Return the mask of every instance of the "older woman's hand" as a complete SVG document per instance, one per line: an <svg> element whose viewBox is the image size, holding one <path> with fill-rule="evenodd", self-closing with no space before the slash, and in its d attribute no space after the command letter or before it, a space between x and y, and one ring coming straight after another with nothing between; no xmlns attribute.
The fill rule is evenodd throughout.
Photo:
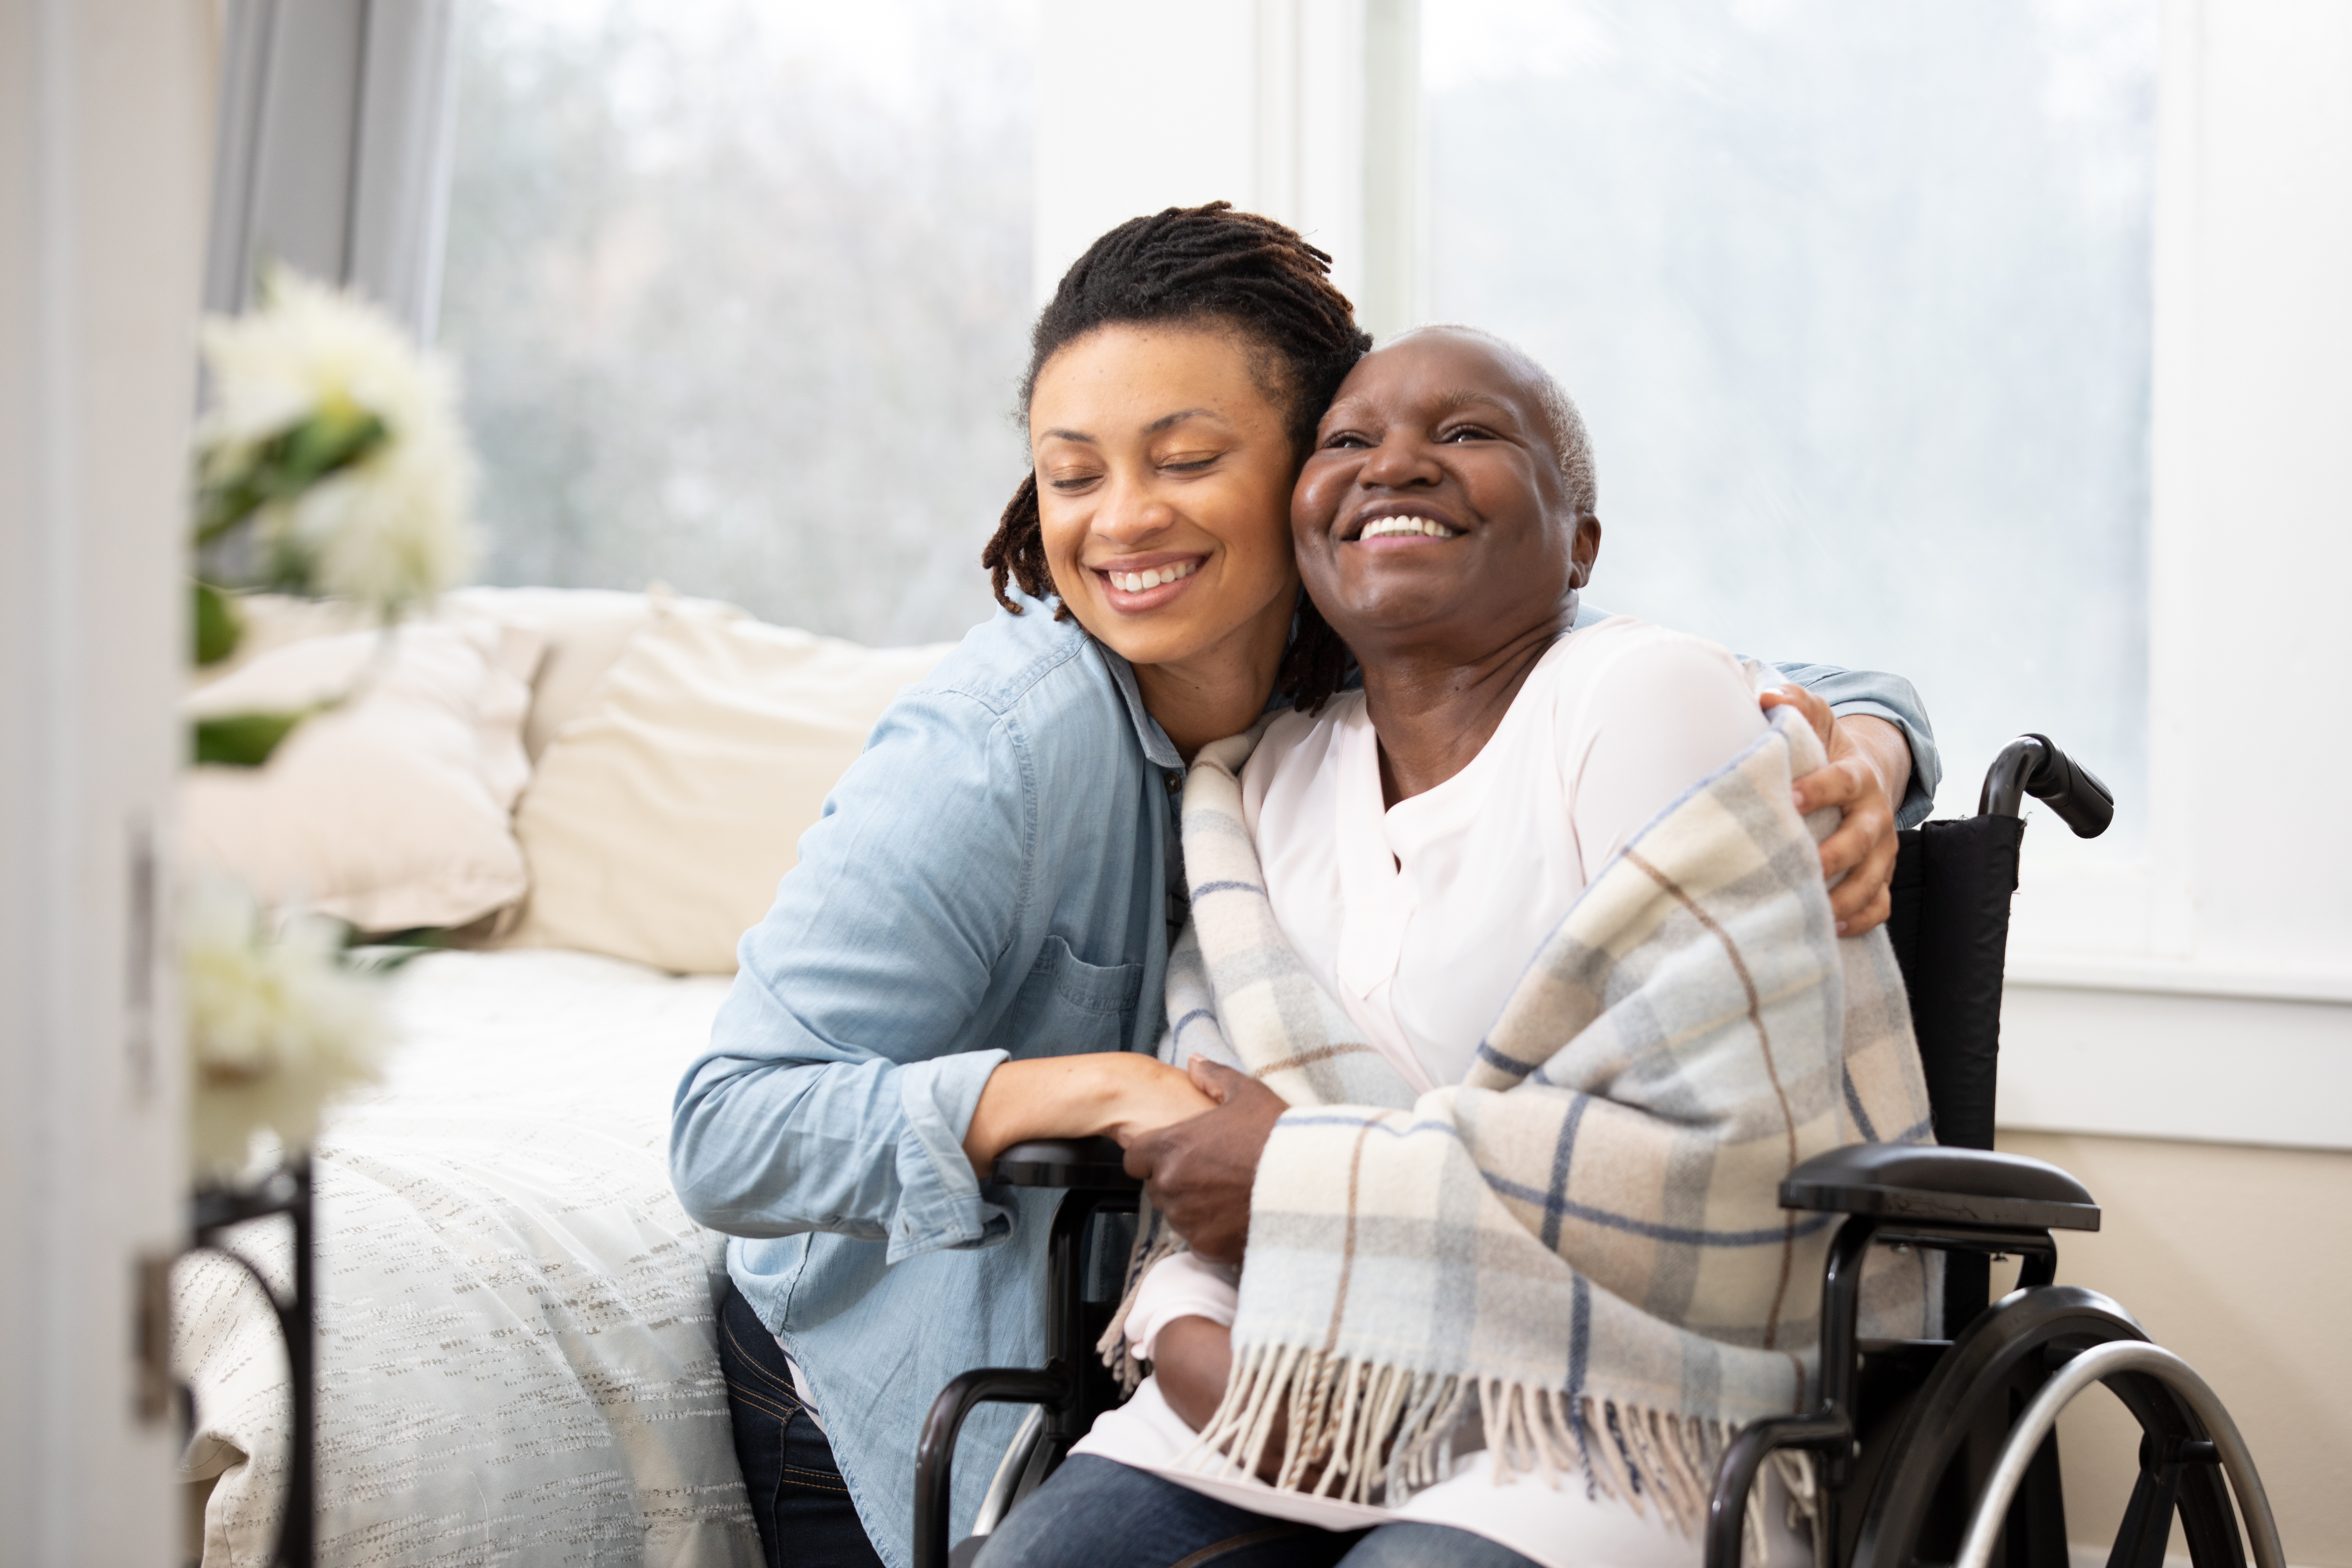
<svg viewBox="0 0 2352 1568"><path fill-rule="evenodd" d="M1166 1404L1196 1433L1205 1429L1224 1399L1232 1364L1231 1331L1228 1327L1203 1317L1176 1319L1160 1331L1152 1371ZM1276 1480L1286 1446L1288 1409L1277 1408L1261 1447L1255 1470L1268 1483ZM1322 1467L1318 1465L1309 1471L1308 1487Z"/></svg>
<svg viewBox="0 0 2352 1568"><path fill-rule="evenodd" d="M1127 1145L1126 1172L1146 1182L1150 1200L1199 1255L1238 1266L1246 1245L1251 1195L1258 1162L1275 1122L1289 1106L1277 1094L1247 1076L1196 1056L1189 1068L1192 1083L1217 1104L1211 1110L1143 1136Z"/></svg>
<svg viewBox="0 0 2352 1568"><path fill-rule="evenodd" d="M1845 878L1832 889L1832 907L1840 936L1860 935L1885 922L1891 911L1891 882L1897 849L1895 805L1908 788L1911 758L1907 742L1897 727L1872 716L1837 717L1818 696L1801 687L1791 686L1762 694L1763 707L1796 706L1822 739L1829 759L1824 766L1794 781L1794 801L1801 815L1832 806L1842 811L1840 826L1819 847L1825 879Z"/></svg>
<svg viewBox="0 0 2352 1568"><path fill-rule="evenodd" d="M1194 1432L1204 1429L1224 1397L1232 1366L1230 1327L1205 1317L1179 1317L1160 1329L1151 1368L1165 1401Z"/></svg>

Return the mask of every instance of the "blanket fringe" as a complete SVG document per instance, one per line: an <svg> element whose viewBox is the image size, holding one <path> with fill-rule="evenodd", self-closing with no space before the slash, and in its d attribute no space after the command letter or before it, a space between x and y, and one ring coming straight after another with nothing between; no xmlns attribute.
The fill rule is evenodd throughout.
<svg viewBox="0 0 2352 1568"><path fill-rule="evenodd" d="M1232 1473L1273 1473L1276 1486L1351 1502L1395 1504L1452 1472L1452 1439L1475 1396L1496 1485L1531 1475L1554 1487L1579 1479L1596 1494L1622 1500L1645 1515L1649 1507L1686 1537L1697 1531L1706 1516L1717 1465L1733 1432L1727 1423L1590 1396L1571 1397L1552 1387L1424 1373L1279 1344L1256 1344L1238 1349L1223 1399L1183 1461ZM1816 1493L1806 1456L1779 1452L1773 1462L1786 1487L1790 1525L1809 1525L1817 1515ZM1752 1489L1744 1525L1750 1561L1763 1560L1768 1489ZM1279 1453L1271 1452L1280 1426Z"/></svg>
<svg viewBox="0 0 2352 1568"><path fill-rule="evenodd" d="M1769 1458L1788 1491L1786 1523L1793 1530L1813 1531L1818 1525L1820 1495L1811 1455L1802 1450L1776 1450ZM1745 1523L1744 1560L1757 1563L1766 1560L1766 1506L1763 1488L1751 1489Z"/></svg>
<svg viewBox="0 0 2352 1568"><path fill-rule="evenodd" d="M1121 1298L1108 1326L1095 1346L1097 1355L1118 1380L1123 1394L1131 1394L1140 1384L1146 1369L1127 1342L1125 1332L1144 1275L1160 1260L1186 1248L1185 1241L1144 1200L1139 1200L1136 1237L1129 1258Z"/></svg>

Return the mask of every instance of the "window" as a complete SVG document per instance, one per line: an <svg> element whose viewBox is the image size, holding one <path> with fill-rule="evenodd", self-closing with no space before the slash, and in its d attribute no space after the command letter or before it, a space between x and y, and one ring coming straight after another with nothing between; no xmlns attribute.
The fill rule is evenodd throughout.
<svg viewBox="0 0 2352 1568"><path fill-rule="evenodd" d="M1934 715L1948 767L1940 812L1969 813L1992 752L2020 729L2046 730L2104 774L2126 802L2115 836L2136 841L2145 803L2151 224L2157 8L2151 0L1968 0L1859 5L1811 0L1580 0L1568 5L1428 0L1422 31L1430 136L1431 316L1495 330L1533 351L1576 395L1595 434L1605 533L1593 601L1762 652L1903 671L1916 679ZM2063 833L2029 836L2037 855L2080 853Z"/></svg>
<svg viewBox="0 0 2352 1568"><path fill-rule="evenodd" d="M1020 0L871 0L854 7L713 0L475 0L461 26L452 196L439 340L459 359L485 473L479 510L493 545L485 581L635 589L652 579L739 604L765 617L880 645L958 637L993 607L976 555L1022 473L1026 447L1010 416L1031 312L1033 9Z"/></svg>

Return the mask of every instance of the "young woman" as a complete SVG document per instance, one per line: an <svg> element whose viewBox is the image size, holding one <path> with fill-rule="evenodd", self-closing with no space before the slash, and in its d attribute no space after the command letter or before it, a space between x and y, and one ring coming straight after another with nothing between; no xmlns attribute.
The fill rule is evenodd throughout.
<svg viewBox="0 0 2352 1568"><path fill-rule="evenodd" d="M1328 277L1328 258L1282 226L1217 205L1135 219L1103 237L1073 266L1037 322L1024 392L1034 462L984 555L1005 609L893 705L807 835L770 915L742 941L739 979L673 1109L672 1175L688 1213L734 1239L719 1339L747 1483L771 1563L906 1561L915 1443L923 1414L947 1380L971 1366L1037 1364L1043 1354L1043 1253L1052 1201L982 1180L998 1151L1025 1137L1107 1133L1127 1141L1207 1108L1189 1079L1154 1060L1169 941L1185 915L1173 807L1185 762L1201 744L1247 727L1277 692L1312 706L1339 684L1346 651L1300 595L1288 521L1291 488L1325 405L1370 343ZM1871 717L1855 721L1844 758L1803 783L1849 823L1823 849L1847 919L1881 919L1894 814L1915 769L1904 731ZM1861 713L1902 718L1932 785L1932 744L1906 683L1824 671ZM963 1523L1021 1413L989 1405L968 1424L956 1514Z"/></svg>

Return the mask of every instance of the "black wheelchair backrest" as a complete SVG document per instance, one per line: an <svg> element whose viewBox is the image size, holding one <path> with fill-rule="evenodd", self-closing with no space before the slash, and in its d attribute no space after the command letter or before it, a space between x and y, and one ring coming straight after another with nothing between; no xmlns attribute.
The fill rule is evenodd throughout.
<svg viewBox="0 0 2352 1568"><path fill-rule="evenodd" d="M1976 816L1931 821L1900 834L1887 931L1905 980L1938 1143L1954 1148L1992 1150L2006 948L2025 824L2018 814L2024 795L2040 798L2081 837L2096 837L2111 823L2112 795L2091 771L2070 759L2045 736L2032 733L2006 745L1987 773ZM1945 1323L1955 1328L1981 1310L1987 1299L1989 1273L1984 1258L1957 1255L1947 1259ZM1897 1129L1864 1129L1872 1139L1892 1136Z"/></svg>

